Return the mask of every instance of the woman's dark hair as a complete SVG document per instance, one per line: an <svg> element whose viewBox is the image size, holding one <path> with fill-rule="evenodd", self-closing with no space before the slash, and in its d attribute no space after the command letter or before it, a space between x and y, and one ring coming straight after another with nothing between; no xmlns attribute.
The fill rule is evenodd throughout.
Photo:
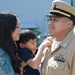
<svg viewBox="0 0 75 75"><path fill-rule="evenodd" d="M20 71L18 67L20 66L20 61L17 59L16 54L16 47L14 42L12 38L12 31L13 33L15 29L17 24L17 15L11 12L4 12L0 13L0 47L6 51L11 58L12 60L12 65L15 71L15 72L19 73L19 71Z"/></svg>
<svg viewBox="0 0 75 75"><path fill-rule="evenodd" d="M24 32L21 32L20 37L20 39L16 42L18 47L19 48L20 48L19 45L20 43L24 43L25 44L31 39L36 39L37 38L33 31L26 29L25 28Z"/></svg>

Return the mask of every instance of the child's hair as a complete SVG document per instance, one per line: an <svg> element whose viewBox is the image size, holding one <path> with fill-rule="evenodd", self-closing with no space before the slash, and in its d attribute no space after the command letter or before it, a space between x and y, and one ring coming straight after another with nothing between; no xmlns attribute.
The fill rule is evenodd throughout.
<svg viewBox="0 0 75 75"><path fill-rule="evenodd" d="M30 30L26 29L22 32L21 31L20 38L17 42L16 41L18 48L20 48L19 45L21 43L25 44L31 39L36 39L36 36L34 32Z"/></svg>

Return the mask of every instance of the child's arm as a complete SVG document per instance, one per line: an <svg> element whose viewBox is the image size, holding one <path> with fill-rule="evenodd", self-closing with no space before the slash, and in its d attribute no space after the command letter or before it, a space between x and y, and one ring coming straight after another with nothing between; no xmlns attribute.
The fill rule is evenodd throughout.
<svg viewBox="0 0 75 75"><path fill-rule="evenodd" d="M49 46L50 47L52 43L53 39L52 37L49 37L45 39L40 46L39 45L38 51L35 57L31 59L28 60L27 63L29 66L35 69L38 69L38 67L41 62L42 53L45 48Z"/></svg>

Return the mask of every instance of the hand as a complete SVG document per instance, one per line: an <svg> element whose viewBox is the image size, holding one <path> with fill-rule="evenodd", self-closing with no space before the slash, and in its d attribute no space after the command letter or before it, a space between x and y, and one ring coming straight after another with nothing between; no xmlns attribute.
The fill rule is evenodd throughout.
<svg viewBox="0 0 75 75"><path fill-rule="evenodd" d="M53 42L53 38L51 36L49 37L48 37L41 43L39 47L42 47L44 49L46 47L50 47L51 46Z"/></svg>
<svg viewBox="0 0 75 75"><path fill-rule="evenodd" d="M51 37L48 37L44 40L49 41L50 45L51 46L53 42L53 37L49 36Z"/></svg>
<svg viewBox="0 0 75 75"><path fill-rule="evenodd" d="M28 64L26 62L22 61L21 64L20 71L20 75L23 75L24 70L22 69Z"/></svg>

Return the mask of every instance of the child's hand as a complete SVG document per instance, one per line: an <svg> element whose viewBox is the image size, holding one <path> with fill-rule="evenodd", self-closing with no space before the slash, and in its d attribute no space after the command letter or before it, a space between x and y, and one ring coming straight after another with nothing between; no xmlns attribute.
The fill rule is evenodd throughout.
<svg viewBox="0 0 75 75"><path fill-rule="evenodd" d="M53 42L53 38L51 37L47 37L40 45L39 47L43 49L46 47L50 47L51 46Z"/></svg>
<svg viewBox="0 0 75 75"><path fill-rule="evenodd" d="M49 46L50 47L51 46L53 42L53 38L51 36L49 37L48 37L43 41L45 46Z"/></svg>

